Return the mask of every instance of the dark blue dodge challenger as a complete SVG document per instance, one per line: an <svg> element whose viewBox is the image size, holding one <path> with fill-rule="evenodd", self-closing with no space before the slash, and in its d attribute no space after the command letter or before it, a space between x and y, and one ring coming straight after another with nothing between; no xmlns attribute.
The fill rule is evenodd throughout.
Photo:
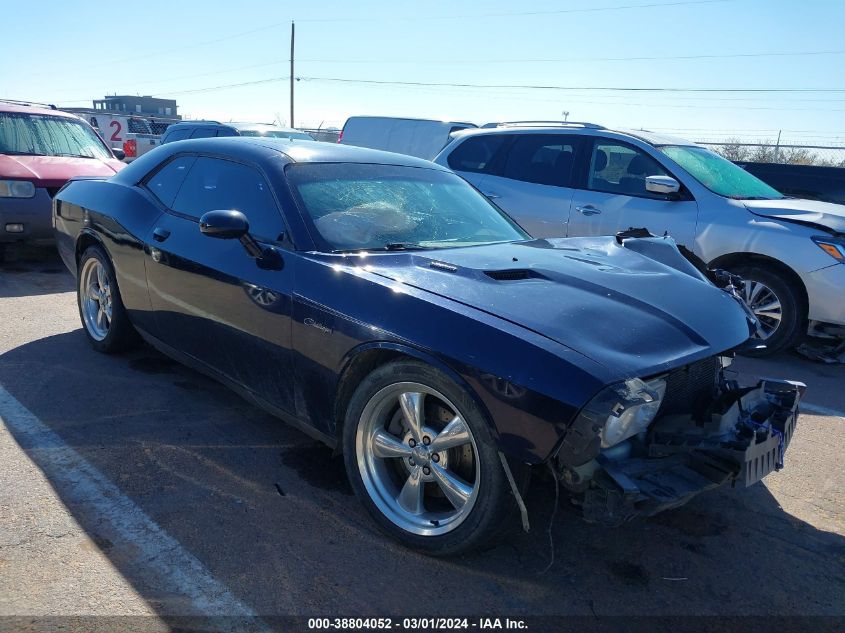
<svg viewBox="0 0 845 633"><path fill-rule="evenodd" d="M265 409L342 452L353 488L380 527L405 545L441 556L487 545L514 524L529 526L523 498L532 466L551 472L589 521L613 524L682 504L697 493L729 482L749 486L780 466L796 422L802 384L768 380L742 388L723 371L736 349L745 344L754 325L729 278L722 288L680 254L671 239L634 230L608 238L534 239L454 173L423 160L345 146L263 139L223 138L176 142L150 152L110 179L72 181L54 199L54 220L60 254L78 280L78 304L84 331L96 351L116 353L143 339L166 354L216 378Z"/></svg>

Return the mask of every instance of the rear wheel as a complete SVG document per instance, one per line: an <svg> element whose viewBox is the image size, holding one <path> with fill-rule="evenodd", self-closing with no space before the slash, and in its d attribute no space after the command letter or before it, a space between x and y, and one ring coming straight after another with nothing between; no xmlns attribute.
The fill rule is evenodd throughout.
<svg viewBox="0 0 845 633"><path fill-rule="evenodd" d="M84 330L89 341L96 350L105 353L114 353L126 350L138 341L137 334L129 320L121 299L113 268L101 246L91 246L82 254L78 265L77 294L79 311Z"/></svg>
<svg viewBox="0 0 845 633"><path fill-rule="evenodd" d="M756 337L766 344L766 349L759 351L746 352L752 356L767 356L793 348L799 341L806 329L806 305L800 289L792 280L771 268L750 265L737 267L731 271L744 279L745 283L743 298L760 321L761 327Z"/></svg>
<svg viewBox="0 0 845 633"><path fill-rule="evenodd" d="M378 368L362 381L352 398L347 412L343 439L347 472L354 490L382 530L406 546L435 555L451 555L492 544L513 522L516 505L486 421L469 396L450 379L434 368L414 361L399 361ZM517 468L518 481L525 481L527 468Z"/></svg>

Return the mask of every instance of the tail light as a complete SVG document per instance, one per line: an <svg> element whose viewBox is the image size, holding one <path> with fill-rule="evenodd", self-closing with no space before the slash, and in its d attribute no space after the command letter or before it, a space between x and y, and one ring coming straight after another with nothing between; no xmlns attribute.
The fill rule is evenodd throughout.
<svg viewBox="0 0 845 633"><path fill-rule="evenodd" d="M341 143L343 138L343 130L341 130L338 137L337 142L337 143Z"/></svg>
<svg viewBox="0 0 845 633"><path fill-rule="evenodd" d="M137 143L135 139L130 139L123 142L123 149L126 157L137 157Z"/></svg>

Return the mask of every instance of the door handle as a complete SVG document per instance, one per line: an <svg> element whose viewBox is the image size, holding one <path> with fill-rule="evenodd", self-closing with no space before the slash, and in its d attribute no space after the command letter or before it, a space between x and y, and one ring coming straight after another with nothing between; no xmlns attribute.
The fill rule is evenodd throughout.
<svg viewBox="0 0 845 633"><path fill-rule="evenodd" d="M158 242L164 242L170 235L170 231L159 227L158 227L153 230L153 239Z"/></svg>
<svg viewBox="0 0 845 633"><path fill-rule="evenodd" d="M483 192L485 196L489 199L496 199L501 198L501 195L497 194L493 192Z"/></svg>
<svg viewBox="0 0 845 633"><path fill-rule="evenodd" d="M576 207L576 211L577 211L584 215L589 216L595 215L597 214L601 214L601 210L591 205L584 206L580 206Z"/></svg>

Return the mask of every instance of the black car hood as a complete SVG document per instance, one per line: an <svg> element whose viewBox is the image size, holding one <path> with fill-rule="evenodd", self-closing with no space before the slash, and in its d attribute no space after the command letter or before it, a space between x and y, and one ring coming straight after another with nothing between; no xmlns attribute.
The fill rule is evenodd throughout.
<svg viewBox="0 0 845 633"><path fill-rule="evenodd" d="M845 205L809 200L785 198L777 200L763 200L743 201L744 206L752 213L756 215L820 228L838 233L845 234Z"/></svg>
<svg viewBox="0 0 845 633"><path fill-rule="evenodd" d="M618 244L612 237L545 240L370 256L366 258L366 270L399 283L422 289L508 320L578 352L618 372L628 375L645 376L735 347L748 339L749 331L745 314L735 299L697 275L687 274Z"/></svg>

